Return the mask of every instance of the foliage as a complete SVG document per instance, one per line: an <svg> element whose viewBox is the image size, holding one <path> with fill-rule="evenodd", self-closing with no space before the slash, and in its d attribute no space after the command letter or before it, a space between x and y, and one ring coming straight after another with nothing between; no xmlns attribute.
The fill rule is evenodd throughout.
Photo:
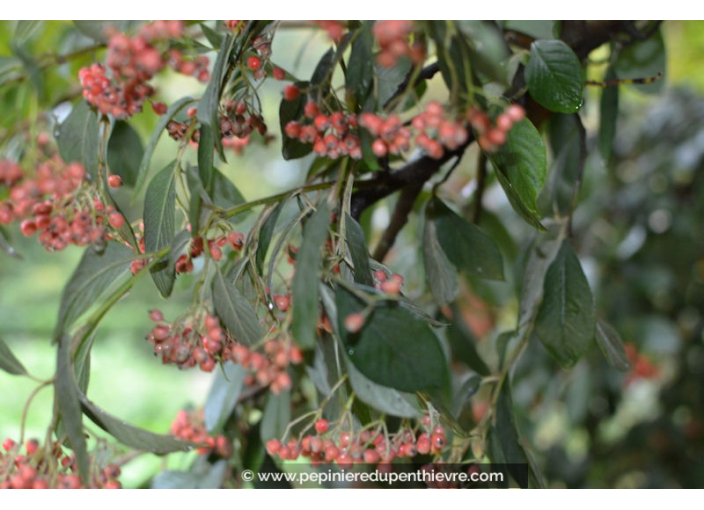
<svg viewBox="0 0 704 510"><path fill-rule="evenodd" d="M294 62L280 61L270 48L286 22L233 20L225 22L79 22L61 26L59 55L32 46L32 25L17 23L10 56L0 59L0 102L15 113L0 118L0 249L12 257L15 231L37 239L49 252L80 246L84 253L64 290L55 329L56 375L39 386L53 386L56 401L46 444L30 453L29 444L8 444L6 458L67 449L80 479L39 471L31 479L0 469L3 487L23 483L113 486L119 471L93 472L106 444L85 425L92 421L124 448L163 455L196 448L200 456L189 471L163 471L151 482L153 487L240 487L242 469L272 470L300 457L338 464L508 463L513 486L542 486L554 478L574 484L539 456L524 417L531 407L522 388L531 376L558 381L571 368L576 375L606 370L609 382L630 370L627 380L656 378L658 371L631 343L624 346L618 331L632 331L639 284L618 283L648 272L648 262L608 252L616 244L601 242L595 225L635 213L649 195L616 174L590 176L591 162L600 156L610 170L633 149L619 141L619 93L627 85L658 93L666 58L659 22L563 22L535 23L460 21L315 21L304 26L324 32L327 47L309 76L299 76ZM146 336L163 363L217 374L203 411L182 412L167 435L141 429L114 417L88 398L91 349L100 339L102 318L144 278L151 279L161 298L187 294L189 305L170 321L154 306L148 313L155 326ZM220 168L246 151L272 144L281 147L281 158L306 166L305 182L275 195L248 199ZM195 95L161 100L159 84L173 78L177 72L200 84ZM7 344L0 340L0 369L18 376L31 376ZM596 130L581 112L591 96L584 85L600 87L600 123ZM277 120L260 88L271 81L284 83ZM457 191L457 178L470 156L476 157L470 197ZM610 55L602 82L588 81L595 52ZM701 284L691 290L693 302L671 304L668 313L701 305ZM139 120L150 108L159 116L148 138ZM489 207L488 190L500 190L508 209ZM382 233L373 228L375 213L392 209ZM168 144L169 163L158 169L154 151ZM662 161L641 161L641 172L656 176ZM598 388L608 399L618 399L619 383ZM615 180L624 202L607 204ZM410 250L422 259L408 268L402 260ZM604 274L596 275L587 260L603 261ZM485 325L472 318L475 311L488 312ZM599 347L611 369L593 358ZM400 234L416 227L410 246ZM694 229L698 218L692 214L682 228ZM620 275L619 259L635 266ZM659 208L649 218L657 224L663 214ZM687 193L699 185L690 175Z"/></svg>

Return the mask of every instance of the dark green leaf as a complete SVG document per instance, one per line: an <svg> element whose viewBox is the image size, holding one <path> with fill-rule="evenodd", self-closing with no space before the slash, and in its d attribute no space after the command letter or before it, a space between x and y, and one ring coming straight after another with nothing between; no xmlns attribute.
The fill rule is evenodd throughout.
<svg viewBox="0 0 704 510"><path fill-rule="evenodd" d="M330 80L332 77L333 66L335 63L335 53L331 47L321 58L316 67L312 75L310 82L310 99L320 104L324 98L329 94L330 88Z"/></svg>
<svg viewBox="0 0 704 510"><path fill-rule="evenodd" d="M531 97L549 110L564 113L573 113L579 110L583 102L582 92L584 84L584 77L582 67L577 56L569 46L560 40L539 40L531 43L530 59L526 69L526 80Z"/></svg>
<svg viewBox="0 0 704 510"><path fill-rule="evenodd" d="M308 220L303 231L303 239L296 260L296 270L293 278L292 289L293 313L292 332L297 343L302 347L307 349L314 347L316 336L316 326L319 316L319 311L318 307L319 295L318 287L322 260L322 249L328 236L328 228L330 221L330 212L324 198L318 205L317 209Z"/></svg>
<svg viewBox="0 0 704 510"><path fill-rule="evenodd" d="M587 155L586 140L586 133L578 114L567 115L561 114L551 115L549 132L553 158L553 163L550 178L540 194L539 200L542 212L547 216L556 212L563 216L568 216L571 211L575 197L575 189L584 169Z"/></svg>
<svg viewBox="0 0 704 510"><path fill-rule="evenodd" d="M164 115L160 116L158 123L151 137L144 150L144 154L140 164L137 179L135 185L134 194L137 195L141 190L146 181L151 159L155 150L159 140L167 125L177 113L190 104L195 101L189 97L184 97L172 104Z"/></svg>
<svg viewBox="0 0 704 510"><path fill-rule="evenodd" d="M191 471L178 471L168 470L157 473L152 481L151 488L156 489L220 489L228 472L228 462L222 459L211 465L207 462L197 462Z"/></svg>
<svg viewBox="0 0 704 510"><path fill-rule="evenodd" d="M619 113L619 86L605 87L602 92L600 103L599 145L599 150L604 161L609 161L612 153L614 141L616 137L618 113ZM612 66L606 73L605 79L608 80L616 79L616 74Z"/></svg>
<svg viewBox="0 0 704 510"><path fill-rule="evenodd" d="M353 390L358 398L378 411L394 416L410 418L419 417L422 413L417 398L414 394L401 392L395 389L377 384L366 377L355 368L354 364L345 356L346 365L349 376L349 380Z"/></svg>
<svg viewBox="0 0 704 510"><path fill-rule="evenodd" d="M5 341L0 338L0 370L3 370L8 373L14 375L26 375L27 371L19 360L15 356Z"/></svg>
<svg viewBox="0 0 704 510"><path fill-rule="evenodd" d="M619 54L615 63L615 70L619 79L644 79L656 77L661 72L663 77L651 83L633 85L637 90L644 93L659 93L664 89L666 69L666 52L664 40L661 31L659 30L647 39L625 47Z"/></svg>
<svg viewBox="0 0 704 510"><path fill-rule="evenodd" d="M200 26L203 34L210 43L215 50L219 50L222 45L224 38L224 36L208 26L204 23L201 23Z"/></svg>
<svg viewBox="0 0 704 510"><path fill-rule="evenodd" d="M36 91L40 101L43 101L45 97L44 76L42 69L33 55L25 46L25 45L14 40L10 45L15 56L18 58Z"/></svg>
<svg viewBox="0 0 704 510"><path fill-rule="evenodd" d="M291 395L290 391L286 391L279 394L270 393L263 411L262 419L260 427L260 433L262 438L265 442L271 439L283 437L287 427L291 420Z"/></svg>
<svg viewBox="0 0 704 510"><path fill-rule="evenodd" d="M222 368L216 375L209 394L206 401L204 411L204 420L206 428L211 433L218 433L235 408L239 397L244 387L244 380L248 372L241 364L225 363Z"/></svg>
<svg viewBox="0 0 704 510"><path fill-rule="evenodd" d="M213 301L216 312L236 341L248 346L256 343L263 337L256 312L249 301L242 295L233 282L227 280L218 267L213 280Z"/></svg>
<svg viewBox="0 0 704 510"><path fill-rule="evenodd" d="M601 319L597 319L596 326L596 337L597 343L608 362L620 371L626 371L630 370L631 366L625 351L623 343L617 331L605 321Z"/></svg>
<svg viewBox="0 0 704 510"><path fill-rule="evenodd" d="M506 144L500 148L498 153L488 155L496 170L497 177L507 196L514 210L530 224L539 229L543 229L537 207L537 196L544 183L547 169L547 162L546 149L540 134L530 121L526 119L514 125L509 133Z"/></svg>
<svg viewBox="0 0 704 510"><path fill-rule="evenodd" d="M453 394L452 405L452 414L455 419L460 419L460 415L469 403L472 396L477 393L481 386L482 378L478 375L470 372L457 387Z"/></svg>
<svg viewBox="0 0 704 510"><path fill-rule="evenodd" d="M520 465L526 465L528 462L523 446L522 440L518 432L515 421L509 380L505 380L500 390L496 405L496 412L494 428L498 442L503 452L504 460L508 465L509 471L521 488L528 488L528 481L525 476L528 472L523 472Z"/></svg>
<svg viewBox="0 0 704 510"><path fill-rule="evenodd" d="M237 187L233 184L231 180L216 168L213 168L213 188L212 195L213 203L220 208L227 209L245 203L245 199Z"/></svg>
<svg viewBox="0 0 704 510"><path fill-rule="evenodd" d="M205 200L206 204L210 199L205 192L199 174L198 168L189 165L186 175L190 197L189 202L189 213L188 217L191 228L191 233L193 237L199 236L200 228L200 220L202 209L202 205Z"/></svg>
<svg viewBox="0 0 704 510"><path fill-rule="evenodd" d="M175 162L171 162L154 177L147 188L144 206L144 240L146 253L156 253L172 244L175 234L175 174L180 170ZM162 296L167 297L171 294L175 278L175 268L169 265L166 259L151 267L151 277Z"/></svg>
<svg viewBox="0 0 704 510"><path fill-rule="evenodd" d="M363 285L373 286L373 280L369 260L369 253L367 247L364 233L360 225L348 214L346 214L345 221L345 226L347 234L347 246L354 265L354 275L355 281Z"/></svg>
<svg viewBox="0 0 704 510"><path fill-rule="evenodd" d="M444 354L437 338L425 321L421 320L395 302L380 302L366 319L364 327L357 333L349 333L344 325L345 319L351 314L363 312L368 306L361 299L339 285L336 290L336 297L338 329L350 359L363 375L381 385L409 392L423 389L442 388L448 385L448 370Z"/></svg>
<svg viewBox="0 0 704 510"><path fill-rule="evenodd" d="M194 445L180 440L172 436L156 434L129 424L111 415L91 402L85 395L79 393L80 404L85 414L98 426L110 434L121 443L131 448L159 455L180 451L188 451L193 449Z"/></svg>
<svg viewBox="0 0 704 510"><path fill-rule="evenodd" d="M91 360L91 351L96 335L95 330L88 335L89 336L81 341L78 350L75 352L73 362L75 377L80 391L85 394L89 385ZM75 337L80 337L84 335L83 331L79 330Z"/></svg>
<svg viewBox="0 0 704 510"><path fill-rule="evenodd" d="M451 210L439 198L434 198L429 202L426 214L426 220L435 224L438 242L448 259L458 270L470 275L486 279L503 280L503 261L500 253L494 242L481 229L466 221Z"/></svg>
<svg viewBox="0 0 704 510"><path fill-rule="evenodd" d="M345 77L346 87L348 93L354 100L355 105L360 106L364 104L373 84L374 74L374 57L372 52L374 40L371 30L371 24L368 22L364 22L359 30L359 33L352 44Z"/></svg>
<svg viewBox="0 0 704 510"><path fill-rule="evenodd" d="M377 81L377 105L380 107L384 106L396 93L399 87L403 82L411 69L411 62L407 59L401 58L394 67L388 68L380 65L374 62L374 75Z"/></svg>
<svg viewBox="0 0 704 510"><path fill-rule="evenodd" d="M279 113L280 126L282 141L282 155L285 160L297 159L305 156L311 153L312 149L312 144L304 144L297 139L288 137L285 132L285 126L292 121L300 121L303 117L304 107L307 101L307 95L302 93L297 98L291 101L284 99L280 102ZM300 90L304 90L309 86L309 82L295 82L294 85Z"/></svg>
<svg viewBox="0 0 704 510"><path fill-rule="evenodd" d="M82 412L79 397L79 392L74 377L74 371L71 365L70 352L70 336L63 334L60 339L58 351L55 387L55 393L62 424L77 460L80 474L83 480L88 480L89 462L86 440L83 429Z"/></svg>
<svg viewBox="0 0 704 510"><path fill-rule="evenodd" d="M276 225L280 214L284 207L287 201L283 200L276 204L272 209L259 231L259 237L256 255L256 263L258 271L261 273L266 257L270 243L276 229Z"/></svg>
<svg viewBox="0 0 704 510"><path fill-rule="evenodd" d="M584 352L594 337L595 321L593 297L580 263L568 241L564 241L560 249L548 270L545 277L543 298L536 318L535 332L540 340L553 357L565 368L573 366Z"/></svg>
<svg viewBox="0 0 704 510"><path fill-rule="evenodd" d="M20 42L20 43L24 42L32 36L42 24L44 22L40 20L18 20L14 32L13 39Z"/></svg>
<svg viewBox="0 0 704 510"><path fill-rule="evenodd" d="M489 375L491 371L478 353L475 345L477 341L464 321L461 310L454 303L451 308L453 319L453 323L447 330L447 337L454 355L453 357L463 362L469 367L481 375Z"/></svg>
<svg viewBox="0 0 704 510"><path fill-rule="evenodd" d="M74 105L69 115L59 127L57 143L61 158L68 163L77 162L82 164L93 179L97 179L98 165L98 158L100 149L99 142L99 124L97 115L84 99Z"/></svg>
<svg viewBox="0 0 704 510"><path fill-rule="evenodd" d="M202 124L200 128L200 134L198 148L198 169L201 181L207 193L211 194L213 190L214 153L215 147L215 137L214 128L209 125Z"/></svg>
<svg viewBox="0 0 704 510"><path fill-rule="evenodd" d="M459 280L458 275L439 243L437 233L437 224L431 219L427 218L427 207L426 209L426 217L424 222L423 241L423 258L426 277L430 287L431 292L437 304L442 306L448 304L453 301L457 296L459 288Z"/></svg>
<svg viewBox="0 0 704 510"><path fill-rule="evenodd" d="M65 329L92 306L109 286L122 275L128 271L130 264L134 258L134 254L131 249L119 243L109 242L103 252L99 253L92 249L87 249L80 262L63 291L58 319L54 334L54 341L58 341Z"/></svg>
<svg viewBox="0 0 704 510"><path fill-rule="evenodd" d="M139 167L144 154L144 148L140 137L136 131L126 122L122 121L118 121L113 128L108 145L108 163L111 173L121 176L123 184L130 186L134 186L136 182L139 171Z"/></svg>
<svg viewBox="0 0 704 510"><path fill-rule="evenodd" d="M508 79L506 62L509 56L508 48L495 22L489 21L467 20L460 20L455 22L459 30L466 38L472 67L491 80L503 84L508 84Z"/></svg>

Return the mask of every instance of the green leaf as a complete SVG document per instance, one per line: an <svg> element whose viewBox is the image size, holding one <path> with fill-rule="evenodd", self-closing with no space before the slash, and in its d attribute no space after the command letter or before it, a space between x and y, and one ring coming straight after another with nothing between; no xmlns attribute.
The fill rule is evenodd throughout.
<svg viewBox="0 0 704 510"><path fill-rule="evenodd" d="M73 364L76 381L81 392L86 393L89 383L90 378L91 354L92 347L96 336L96 331L94 330L89 334L87 338L82 338L85 334L82 327L75 336L79 341L79 347L73 356ZM86 325L85 328L90 327Z"/></svg>
<svg viewBox="0 0 704 510"><path fill-rule="evenodd" d="M31 37L44 22L40 20L18 20L14 32L13 39L22 43Z"/></svg>
<svg viewBox="0 0 704 510"><path fill-rule="evenodd" d="M144 240L146 253L156 253L172 244L175 234L175 173L179 171L175 161L170 163L153 178L147 189L144 205ZM175 276L175 268L170 267L166 258L152 267L150 271L155 284L162 296L167 297L172 293Z"/></svg>
<svg viewBox="0 0 704 510"><path fill-rule="evenodd" d="M505 380L500 390L496 405L496 411L495 422L493 427L499 444L503 452L504 462L508 464L509 471L521 488L528 488L528 482L522 469L522 465L528 464L528 460L519 434L516 426L511 395L510 382Z"/></svg>
<svg viewBox="0 0 704 510"><path fill-rule="evenodd" d="M245 203L246 201L244 197L236 186L232 182L231 180L216 168L213 168L213 188L212 195L213 203L220 208L227 209Z"/></svg>
<svg viewBox="0 0 704 510"><path fill-rule="evenodd" d="M290 391L286 391L279 394L270 393L263 411L262 421L260 427L260 434L264 442L275 438L282 438L291 419L291 395Z"/></svg>
<svg viewBox="0 0 704 510"><path fill-rule="evenodd" d="M551 264L545 276L543 299L536 318L535 331L541 342L562 367L570 369L584 352L594 337L595 327L594 303L592 294L580 263L568 241L564 241L557 255Z"/></svg>
<svg viewBox="0 0 704 510"><path fill-rule="evenodd" d="M506 144L501 147L497 153L488 155L496 170L496 175L514 210L525 220L530 224L541 230L543 229L537 207L537 196L545 181L547 169L547 162L546 149L540 134L529 120L525 119L514 125L508 135Z"/></svg>
<svg viewBox="0 0 704 510"><path fill-rule="evenodd" d="M58 148L62 159L67 163L77 162L82 164L95 182L97 178L98 166L98 158L100 149L99 142L99 128L98 116L84 99L74 105L69 115L60 125L57 138Z"/></svg>
<svg viewBox="0 0 704 510"><path fill-rule="evenodd" d="M205 192L199 174L198 168L191 165L189 165L186 173L187 183L190 195L188 219L191 226L191 234L194 238L199 236L201 214L203 210L202 203L211 201Z"/></svg>
<svg viewBox="0 0 704 510"><path fill-rule="evenodd" d="M345 355L345 360L350 383L355 393L358 398L378 411L394 416L409 418L419 417L422 413L417 397L411 393L404 393L392 388L380 385L372 381L363 375Z"/></svg>
<svg viewBox="0 0 704 510"><path fill-rule="evenodd" d="M569 46L560 40L539 40L531 43L530 59L526 68L526 80L531 97L546 108L554 112L573 113L579 110L583 102L582 92L584 84L584 76L582 67L577 56Z"/></svg>
<svg viewBox="0 0 704 510"><path fill-rule="evenodd" d="M596 339L599 347L610 365L621 371L626 371L630 370L631 366L625 351L623 343L618 332L605 321L601 319L597 319L596 326Z"/></svg>
<svg viewBox="0 0 704 510"><path fill-rule="evenodd" d="M322 249L328 236L328 228L330 221L330 212L324 198L318 205L317 209L311 216L304 227L302 243L296 258L296 270L293 278L292 289L293 314L292 333L297 343L302 347L307 349L314 347L316 336L316 326L319 316L318 302L319 298L319 283L322 259Z"/></svg>
<svg viewBox="0 0 704 510"><path fill-rule="evenodd" d="M204 35L208 41L212 45L213 49L218 50L222 45L224 38L224 36L208 26L204 23L200 23L199 25Z"/></svg>
<svg viewBox="0 0 704 510"><path fill-rule="evenodd" d="M371 23L367 22L363 22L358 34L352 43L350 55L348 60L347 69L345 76L346 89L350 97L354 99L354 104L358 106L364 105L372 86L374 78L374 57L372 52L374 41L371 29Z"/></svg>
<svg viewBox="0 0 704 510"><path fill-rule="evenodd" d="M369 260L370 256L367 247L364 233L360 225L348 214L345 215L345 226L347 235L346 244L354 265L354 277L356 282L364 285L373 286L373 280Z"/></svg>
<svg viewBox="0 0 704 510"><path fill-rule="evenodd" d="M57 365L55 387L55 394L62 423L77 460L80 475L83 480L88 480L89 462L86 440L83 429L82 412L79 397L79 392L74 377L74 371L71 365L70 352L70 336L63 334L60 339L57 354Z"/></svg>
<svg viewBox="0 0 704 510"><path fill-rule="evenodd" d="M0 250L9 256L21 260L22 257L9 242L9 237L6 232L4 228L0 227Z"/></svg>
<svg viewBox="0 0 704 510"><path fill-rule="evenodd" d="M304 108L307 101L307 95L302 93L295 99L291 101L282 98L279 109L279 119L282 141L282 155L285 160L291 160L304 157L312 152L312 144L304 144L297 139L288 137L285 132L285 126L292 121L298 121L303 118ZM304 90L309 86L309 82L299 82L292 84L300 90Z"/></svg>
<svg viewBox="0 0 704 510"><path fill-rule="evenodd" d="M223 365L221 370L216 375L207 398L204 409L204 420L207 430L211 433L218 433L234 410L244 386L244 381L248 371L241 365L228 362Z"/></svg>
<svg viewBox="0 0 704 510"><path fill-rule="evenodd" d="M127 272L131 263L134 258L134 254L131 249L117 242L108 242L104 251L99 253L92 249L86 250L78 266L64 288L62 295L57 324L54 333L54 341L58 341L65 330L80 316L96 303L105 290L122 275Z"/></svg>
<svg viewBox="0 0 704 510"><path fill-rule="evenodd" d="M578 114L565 115L561 114L551 115L549 130L550 143L553 156L551 174L539 197L540 209L547 215L551 215L556 212L563 216L568 216L572 209L577 183L583 173L587 155L586 138L586 133Z"/></svg>
<svg viewBox="0 0 704 510"><path fill-rule="evenodd" d="M460 32L465 36L469 51L472 68L493 81L506 85L509 79L506 63L510 55L506 44L499 29L494 21L464 20L459 20L455 23Z"/></svg>
<svg viewBox="0 0 704 510"><path fill-rule="evenodd" d="M394 95L404 80L406 76L411 69L411 62L407 59L401 58L394 67L388 68L380 65L374 62L374 75L377 81L376 89L377 95L377 105L380 107L384 106Z"/></svg>
<svg viewBox="0 0 704 510"><path fill-rule="evenodd" d="M27 375L27 371L20 361L15 356L5 341L0 338L0 369L12 375Z"/></svg>
<svg viewBox="0 0 704 510"><path fill-rule="evenodd" d="M248 346L256 344L263 336L256 312L249 301L242 295L234 284L225 279L218 266L213 281L213 301L216 313L223 322L228 330L238 342Z"/></svg>
<svg viewBox="0 0 704 510"><path fill-rule="evenodd" d="M335 63L335 52L331 47L321 58L315 68L310 81L310 99L319 104L329 95L330 87L330 80L332 77L332 70Z"/></svg>
<svg viewBox="0 0 704 510"><path fill-rule="evenodd" d="M429 202L426 212L426 221L435 223L435 232L440 246L451 263L460 271L466 274L487 279L500 280L504 279L502 258L498 248L491 238L476 226L466 221L451 210L440 200L435 197Z"/></svg>
<svg viewBox="0 0 704 510"><path fill-rule="evenodd" d="M203 123L200 128L200 134L197 155L198 153L198 169L201 181L207 193L212 193L213 189L214 156L215 146L215 139L214 128Z"/></svg>
<svg viewBox="0 0 704 510"><path fill-rule="evenodd" d="M195 101L189 97L184 97L172 104L164 115L160 116L159 120L144 150L144 153L140 164L134 191L135 196L139 193L146 182L149 168L152 157L159 140L167 125L179 111Z"/></svg>
<svg viewBox="0 0 704 510"><path fill-rule="evenodd" d="M111 415L91 402L83 393L78 394L83 412L99 427L107 432L123 444L133 449L152 453L156 455L165 455L172 452L193 450L194 444L179 440L172 436L156 434L129 424Z"/></svg>
<svg viewBox="0 0 704 510"><path fill-rule="evenodd" d="M219 460L212 465L203 459L203 462L199 459L190 471L181 471L169 470L161 471L154 476L151 485L151 489L219 489L223 484L228 471L228 462L223 459Z"/></svg>
<svg viewBox="0 0 704 510"><path fill-rule="evenodd" d="M113 129L108 144L108 163L111 173L115 174L120 176L124 185L131 186L135 186L139 172L140 164L144 155L144 148L140 137L136 131L126 122L122 121L117 121Z"/></svg>
<svg viewBox="0 0 704 510"><path fill-rule="evenodd" d="M621 50L615 62L615 70L619 79L643 79L652 78L662 72L663 78L647 84L637 84L632 86L640 92L652 94L660 93L664 89L666 81L665 79L667 62L665 43L660 29L656 33L647 39L628 46Z"/></svg>
<svg viewBox="0 0 704 510"><path fill-rule="evenodd" d="M274 234L279 216L288 200L282 200L275 205L260 228L258 243L256 253L256 265L258 270L261 274L271 240Z"/></svg>
<svg viewBox="0 0 704 510"><path fill-rule="evenodd" d="M482 377L474 373L470 373L458 384L456 389L453 393L452 403L452 407L451 411L454 418L459 420L463 411L470 401L471 397L477 393L481 386Z"/></svg>
<svg viewBox="0 0 704 510"><path fill-rule="evenodd" d="M598 141L599 139L599 149L603 160L609 162L613 149L614 141L616 137L618 113L619 113L619 86L605 87L602 92L600 102L600 119ZM608 80L616 79L616 74L612 66L606 73L605 79Z"/></svg>
<svg viewBox="0 0 704 510"><path fill-rule="evenodd" d="M427 218L427 206L424 224L423 237L423 259L426 277L429 284L432 295L438 305L443 306L453 301L457 296L459 289L459 279L457 273L452 264L447 257L438 240L437 231L437 224L431 219Z"/></svg>
<svg viewBox="0 0 704 510"><path fill-rule="evenodd" d="M336 294L338 330L350 360L361 373L374 382L389 387L408 392L432 388L442 388L448 385L449 380L447 363L439 341L427 323L393 301L379 302L367 317L363 328L357 333L349 333L344 325L345 318L354 313L362 313L367 307L366 303L343 287L337 286Z"/></svg>

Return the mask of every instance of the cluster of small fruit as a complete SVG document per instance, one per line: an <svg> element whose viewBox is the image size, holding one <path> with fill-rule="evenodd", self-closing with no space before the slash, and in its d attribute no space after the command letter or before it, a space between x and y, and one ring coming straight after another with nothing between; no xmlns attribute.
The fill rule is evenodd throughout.
<svg viewBox="0 0 704 510"><path fill-rule="evenodd" d="M496 117L493 123L491 118L484 112L476 108L471 108L467 111L466 118L467 122L473 127L477 135L478 144L483 151L491 153L495 152L507 142L508 134L514 124L523 120L526 115L525 110L520 105L512 104Z"/></svg>
<svg viewBox="0 0 704 510"><path fill-rule="evenodd" d="M391 68L395 66L400 58L404 57L408 57L412 63L419 64L423 62L425 58L425 46L420 38L416 39L413 44L409 44L409 38L413 31L413 22L410 20L379 20L374 23L373 29L373 33L381 48L376 60L382 67Z"/></svg>
<svg viewBox="0 0 704 510"><path fill-rule="evenodd" d="M250 372L245 379L245 385L250 386L257 384L262 387L268 387L273 394L278 394L291 388L292 380L288 370L290 364L297 365L303 361L303 352L289 340L283 339L270 339L263 344L263 353L240 344L235 344L224 350L223 359L228 358L232 361L241 365Z"/></svg>
<svg viewBox="0 0 704 510"><path fill-rule="evenodd" d="M166 323L162 312L158 310L153 310L149 312L150 320L157 323L147 336L147 341L153 344L155 355L160 355L164 364L175 364L183 369L199 366L202 371L211 372L223 353L223 347L234 345L234 341L225 332L220 326L219 320L214 316L207 313L196 313L182 318L171 324Z"/></svg>
<svg viewBox="0 0 704 510"><path fill-rule="evenodd" d="M223 458L229 458L233 452L233 445L224 435L211 436L205 427L202 409L201 411L189 412L185 410L181 410L177 414L171 426L171 432L176 438L198 444L204 446L199 446L196 451L201 455L208 455L214 453Z"/></svg>
<svg viewBox="0 0 704 510"><path fill-rule="evenodd" d="M183 37L183 23L179 21L156 21L142 26L134 37L115 32L109 34L107 58L107 68L99 63L95 63L80 70L78 75L83 91L84 98L102 113L111 115L117 119L127 118L141 111L144 101L155 94L155 90L148 82L168 64L178 72L196 77L200 82L206 82L210 79L207 56L200 56L188 61L178 49L172 49L164 56L166 48L158 49L156 45L158 41Z"/></svg>
<svg viewBox="0 0 704 510"><path fill-rule="evenodd" d="M341 21L337 20L311 20L315 25L327 32L329 36L334 42L339 43L342 39L344 32L347 28L345 23Z"/></svg>
<svg viewBox="0 0 704 510"><path fill-rule="evenodd" d="M124 222L124 217L111 206L106 208L92 186L85 183L86 170L80 163L65 164L57 154L53 154L47 159L39 163L33 176L25 175L16 163L4 161L0 163L1 180L9 186L8 200L0 202L0 225L22 220L19 228L26 237L38 233L38 239L47 251L61 251L71 244L81 246L101 242L109 238L108 225L118 229Z"/></svg>
<svg viewBox="0 0 704 510"><path fill-rule="evenodd" d="M320 156L325 156L332 159L349 156L354 159L362 159L362 152L359 137L352 133L358 128L357 116L353 114L348 115L342 112L335 112L329 115L320 112L318 105L312 101L308 101L304 108L304 120L288 122L284 129L286 135L290 138L296 139L303 143L313 144L313 151ZM293 93L291 87L296 88L291 84L284 92L285 99L298 97L298 91Z"/></svg>
<svg viewBox="0 0 704 510"><path fill-rule="evenodd" d="M31 439L24 444L24 454L21 445L9 438L2 441L2 448L5 452L0 451L0 489L79 489L84 488L107 489L122 489L121 483L117 480L121 473L120 467L111 463L101 468L96 460L102 457L97 451L90 463L91 473L88 481L82 481L78 473L74 454L67 455L59 444L55 443L49 448L43 448L37 440Z"/></svg>
<svg viewBox="0 0 704 510"><path fill-rule="evenodd" d="M324 419L319 419L313 424L317 435L306 435L299 441L294 439L284 442L277 439L271 439L266 444L266 449L270 456L277 456L282 460L296 460L300 456L309 458L312 464L329 463L335 462L341 468L349 469L356 463L388 465L396 458L411 458L417 455L442 455L447 445L447 439L444 428L438 424L432 425L430 415L425 415L421 421L423 431L419 434L410 428L404 427L394 434L388 435L381 426L374 430L351 431L339 426L334 430L330 430L330 423ZM421 429L420 425L415 429Z"/></svg>

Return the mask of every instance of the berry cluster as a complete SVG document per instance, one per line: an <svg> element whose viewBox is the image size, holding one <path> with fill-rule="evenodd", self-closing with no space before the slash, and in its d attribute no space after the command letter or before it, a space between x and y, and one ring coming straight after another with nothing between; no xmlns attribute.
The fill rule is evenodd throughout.
<svg viewBox="0 0 704 510"><path fill-rule="evenodd" d="M104 467L99 466L97 460L103 457L102 452L97 452L90 463L91 469L89 481L84 484L76 472L77 468L74 454L66 455L59 443L55 443L49 448L42 447L36 439L29 439L24 446L24 454L21 445L9 438L2 441L2 448L5 452L0 451L0 489L78 489L85 488L108 489L118 489L123 488L118 480L122 470L117 466L110 463Z"/></svg>
<svg viewBox="0 0 704 510"><path fill-rule="evenodd" d="M497 116L493 125L489 116L485 113L475 108L471 108L466 115L466 119L474 129L478 136L478 143L482 150L486 152L496 152L500 147L506 143L508 134L514 124L521 121L525 118L525 111L521 106L513 104L509 106L504 112Z"/></svg>
<svg viewBox="0 0 704 510"><path fill-rule="evenodd" d="M202 411L198 412L189 412L185 410L181 410L177 414L171 426L171 433L177 438L182 440L204 445L197 448L197 453L201 455L207 455L214 453L223 458L229 458L233 452L233 445L224 435L211 436L208 432L205 426Z"/></svg>
<svg viewBox="0 0 704 510"><path fill-rule="evenodd" d="M234 344L233 340L229 338L221 327L218 318L209 314L198 314L184 318L172 324L165 323L163 313L158 310L152 310L149 317L153 322L157 323L147 336L147 340L154 345L155 355L161 355L164 364L173 363L184 369L199 366L202 371L211 372L220 358L223 350L223 345Z"/></svg>
<svg viewBox="0 0 704 510"><path fill-rule="evenodd" d="M352 133L358 126L356 114L346 115L341 112L335 112L330 115L326 115L320 112L318 105L310 100L304 107L304 122L291 121L284 127L285 133L289 138L297 139L303 143L313 143L313 151L320 156L325 156L332 159L348 156L354 159L362 159L362 154L359 137ZM311 123L303 123L307 121Z"/></svg>
<svg viewBox="0 0 704 510"><path fill-rule="evenodd" d="M244 28L246 24L246 20L225 20L225 23L226 27L235 33L241 33Z"/></svg>
<svg viewBox="0 0 704 510"><path fill-rule="evenodd" d="M10 188L23 178L23 174L21 167L15 162L8 160L0 160L0 185Z"/></svg>
<svg viewBox="0 0 704 510"><path fill-rule="evenodd" d="M106 208L92 188L84 183L85 168L79 163L66 164L55 154L50 158L39 164L33 177L25 176L17 164L6 162L0 163L0 175L5 183L11 183L9 191L9 199L0 203L0 224L8 224L15 220L22 220L20 227L24 236L31 236L38 232L38 238L47 251L61 251L71 244L81 246L101 242L108 238L107 225L118 228L124 224L124 217L111 206Z"/></svg>
<svg viewBox="0 0 704 510"><path fill-rule="evenodd" d="M317 435L306 435L299 441L292 439L287 442L283 442L277 439L271 439L266 444L266 449L270 456L277 456L282 460L296 460L300 456L308 458L313 465L335 462L342 469L349 469L356 463L389 465L395 458L411 458L417 455L440 455L447 447L447 439L444 428L440 425L431 426L430 416L426 415L422 421L424 431L418 435L412 429L404 427L394 434L388 435L381 427L375 430L363 430L357 433L346 430L337 430L329 432L330 424L326 419L319 419L313 424Z"/></svg>
<svg viewBox="0 0 704 510"><path fill-rule="evenodd" d="M249 370L250 374L245 378L245 384L249 386L257 384L263 387L268 387L272 393L278 394L291 388L292 382L288 369L289 364L299 365L303 360L303 352L289 341L272 339L264 342L262 353L238 343L229 348L229 357L233 362L238 363ZM222 355L225 357L227 351Z"/></svg>
<svg viewBox="0 0 704 510"><path fill-rule="evenodd" d="M81 69L78 76L82 86L84 98L101 112L119 119L127 118L141 111L144 101L155 94L154 88L146 83L168 64L178 72L196 77L202 82L209 81L208 58L201 55L192 61L184 60L183 55L177 50L170 50L167 60L155 45L157 41L169 38L177 38L183 36L183 23L179 21L156 21L141 27L137 35L133 37L118 33L111 33L108 41L107 68L101 64L97 63ZM108 69L112 75L108 77Z"/></svg>
<svg viewBox="0 0 704 510"><path fill-rule="evenodd" d="M425 58L425 48L421 40L417 40L411 45L409 45L409 37L413 30L413 22L409 20L379 20L374 23L373 32L374 36L379 43L381 50L377 57L377 62L383 67L389 68L394 67L399 59L404 56L408 57L413 64L421 64Z"/></svg>

